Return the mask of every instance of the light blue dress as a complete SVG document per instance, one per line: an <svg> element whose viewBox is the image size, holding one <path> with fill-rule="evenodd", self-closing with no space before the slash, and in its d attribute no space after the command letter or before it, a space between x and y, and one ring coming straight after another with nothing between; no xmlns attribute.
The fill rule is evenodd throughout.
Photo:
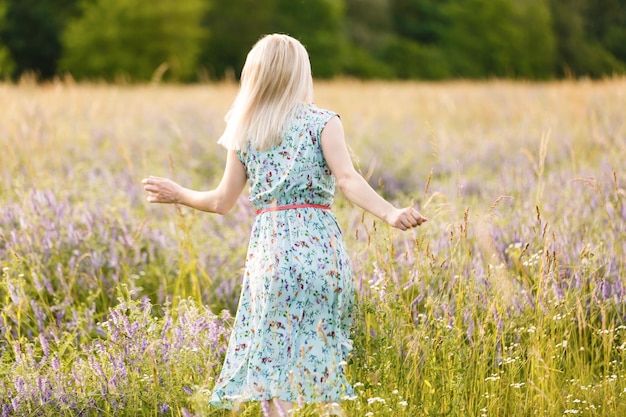
<svg viewBox="0 0 626 417"><path fill-rule="evenodd" d="M350 317L354 293L350 262L335 215L329 210L308 207L264 212L257 215L251 233L238 309L225 360L210 402L214 406L230 408L242 402L267 400L276 397L284 401L300 403L317 402L336 402L354 396L354 391L346 379L343 370L352 346L349 336ZM330 207L334 198L335 180L323 156L320 138L324 125L337 114L311 105L302 105L295 112L279 145L267 151L258 151L249 147L238 152L249 180L251 204L258 210L297 204L312 204Z"/></svg>

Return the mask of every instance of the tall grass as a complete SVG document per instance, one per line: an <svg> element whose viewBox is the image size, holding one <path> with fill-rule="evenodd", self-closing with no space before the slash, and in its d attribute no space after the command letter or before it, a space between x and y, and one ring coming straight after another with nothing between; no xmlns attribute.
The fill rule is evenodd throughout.
<svg viewBox="0 0 626 417"><path fill-rule="evenodd" d="M421 228L404 234L357 210L338 194L333 210L340 220L354 265L357 299L353 334L355 349L346 369L360 396L342 405L349 416L619 416L626 415L626 294L626 172L626 123L623 112L626 80L615 79L598 82L524 83L503 82L422 84L339 81L316 85L316 103L340 112L356 166L381 193L398 204L417 204L430 221ZM223 127L222 118L237 90L235 85L171 86L25 85L1 85L0 151L0 412L5 415L227 416L230 412L210 409L207 404L214 377L218 374L236 306L247 240L254 214L243 196L228 216L211 216L178 207L147 205L139 181L148 174L172 177L194 188L210 188L218 183L226 155L215 143ZM241 414L260 415L260 405L250 405ZM316 415L320 411L308 406L299 415Z"/></svg>

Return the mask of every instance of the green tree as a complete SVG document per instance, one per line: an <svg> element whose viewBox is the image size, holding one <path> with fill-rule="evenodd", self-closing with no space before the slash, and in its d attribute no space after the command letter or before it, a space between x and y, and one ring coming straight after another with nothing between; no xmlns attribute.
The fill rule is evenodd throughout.
<svg viewBox="0 0 626 417"><path fill-rule="evenodd" d="M584 15L586 18L586 27L591 41L598 43L622 63L626 63L626 0L597 0L588 2Z"/></svg>
<svg viewBox="0 0 626 417"><path fill-rule="evenodd" d="M395 36L388 39L382 53L382 59L393 67L395 76L401 78L440 79L450 76L449 64L442 45L443 36L449 25L448 18L445 14L445 5L451 0L390 0L390 16L393 25Z"/></svg>
<svg viewBox="0 0 626 417"><path fill-rule="evenodd" d="M415 41L401 37L392 37L386 44L382 54L384 61L393 68L395 77L402 79L443 79L449 77L450 73L448 60L442 49L436 46L428 45L422 45Z"/></svg>
<svg viewBox="0 0 626 417"><path fill-rule="evenodd" d="M446 54L449 58L453 76L474 78L489 77L523 77L527 78L546 77L550 75L553 67L555 49L551 26L550 14L544 0L522 0L515 2L508 0L467 0L463 2L450 3L444 8L451 25L443 36Z"/></svg>
<svg viewBox="0 0 626 417"><path fill-rule="evenodd" d="M200 22L207 6L206 0L160 0L155 2L147 0L92 0L83 3L83 15L69 24L63 35L65 49L60 68L78 78L101 78L111 80L120 77L128 77L132 80L147 80L166 69L166 77L176 80L189 80L195 76L200 45L207 35L202 29Z"/></svg>
<svg viewBox="0 0 626 417"><path fill-rule="evenodd" d="M15 65L10 55L10 51L9 50L4 43L1 35L0 38L0 79L9 77L14 73ZM4 30L5 22L5 16L7 8L7 4L6 0L0 0L0 34L2 34Z"/></svg>
<svg viewBox="0 0 626 417"><path fill-rule="evenodd" d="M346 0L344 22L348 35L349 41L362 48L371 48L374 50L381 47L385 38L392 35L393 28L391 16L391 0Z"/></svg>
<svg viewBox="0 0 626 417"><path fill-rule="evenodd" d="M208 77L220 79L226 77L239 78L247 53L253 44L263 35L271 32L271 19L274 12L274 0L260 2L256 0L215 1L203 20L203 25L210 32L210 36L202 46L198 64L208 72Z"/></svg>
<svg viewBox="0 0 626 417"><path fill-rule="evenodd" d="M11 59L9 51L5 46L0 44L0 79L6 79L10 77L14 72L15 68L15 64L14 64L12 59Z"/></svg>
<svg viewBox="0 0 626 417"><path fill-rule="evenodd" d="M10 53L14 66L13 76L17 77L26 72L32 72L44 79L52 78L56 73L58 61L62 52L62 47L60 35L68 19L76 13L77 9L76 0L50 0L46 1L34 0L5 0L5 21L0 31L0 38ZM0 57L8 54L0 49Z"/></svg>
<svg viewBox="0 0 626 417"><path fill-rule="evenodd" d="M446 60L438 44L440 33L447 26L441 12L442 6L448 0L347 0L346 24L351 45L350 64L347 68L350 74L358 76L408 79L415 78L438 79L447 77L448 72Z"/></svg>
<svg viewBox="0 0 626 417"><path fill-rule="evenodd" d="M452 0L391 0L391 15L397 35L401 37L415 41L423 45L440 45L444 34L448 29L450 25L449 17L447 16L445 6Z"/></svg>
<svg viewBox="0 0 626 417"><path fill-rule="evenodd" d="M521 43L519 47L519 60L515 68L516 76L535 79L545 79L554 77L554 67L556 60L556 41L552 27L552 17L547 0L521 0L515 3L515 14L516 18L512 23L522 29Z"/></svg>
<svg viewBox="0 0 626 417"><path fill-rule="evenodd" d="M604 30L588 22L599 17L597 13L592 16L586 17L587 9L591 3L584 0L549 0L550 7L553 17L553 27L557 42L556 73L560 75L578 76L583 75L597 77L617 71L624 71L624 65L596 39ZM619 42L622 34L619 27L611 29L611 37L607 39L615 39ZM586 29L591 25L591 36ZM613 45L618 50L624 46L618 45Z"/></svg>
<svg viewBox="0 0 626 417"><path fill-rule="evenodd" d="M341 73L344 66L343 54L347 45L347 40L343 29L344 5L343 0L276 0L275 9L273 15L272 26L274 31L287 33L299 39L306 47L310 57L313 75L320 78L329 78Z"/></svg>
<svg viewBox="0 0 626 417"><path fill-rule="evenodd" d="M382 55L387 43L394 35L391 17L391 0L346 0L346 8L344 22L348 44L347 50L344 56L344 74L363 78L395 78L395 73L389 62L385 61Z"/></svg>
<svg viewBox="0 0 626 417"><path fill-rule="evenodd" d="M300 40L306 47L310 56L313 72L316 77L329 77L339 74L342 70L341 54L345 47L346 42L342 26L343 20L343 0L268 0L261 2L254 0L232 0L215 2L203 22L210 32L210 36L201 53L200 63L207 71L210 77L222 78L231 74L235 77L239 77L247 53L252 46L262 35L275 32L286 33Z"/></svg>

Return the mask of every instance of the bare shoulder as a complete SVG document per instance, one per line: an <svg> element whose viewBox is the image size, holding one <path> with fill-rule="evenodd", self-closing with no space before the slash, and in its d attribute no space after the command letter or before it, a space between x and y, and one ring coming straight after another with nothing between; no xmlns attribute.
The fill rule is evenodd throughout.
<svg viewBox="0 0 626 417"><path fill-rule="evenodd" d="M352 166L352 165L345 140L344 132L342 123L339 117L335 116L328 121L321 134L321 146L323 154L331 170L336 176L346 169Z"/></svg>
<svg viewBox="0 0 626 417"><path fill-rule="evenodd" d="M326 138L335 138L339 136L343 138L344 134L343 126L341 120L337 114L328 120L322 131L321 138L322 142L324 142Z"/></svg>

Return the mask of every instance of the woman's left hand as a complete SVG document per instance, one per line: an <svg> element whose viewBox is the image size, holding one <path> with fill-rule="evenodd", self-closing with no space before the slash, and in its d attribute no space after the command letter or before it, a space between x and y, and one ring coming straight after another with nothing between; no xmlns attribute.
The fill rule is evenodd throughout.
<svg viewBox="0 0 626 417"><path fill-rule="evenodd" d="M405 230L419 226L427 221L427 218L421 215L418 211L411 207L406 207L408 208L396 209L391 212L387 221L390 225L397 228L401 230Z"/></svg>

